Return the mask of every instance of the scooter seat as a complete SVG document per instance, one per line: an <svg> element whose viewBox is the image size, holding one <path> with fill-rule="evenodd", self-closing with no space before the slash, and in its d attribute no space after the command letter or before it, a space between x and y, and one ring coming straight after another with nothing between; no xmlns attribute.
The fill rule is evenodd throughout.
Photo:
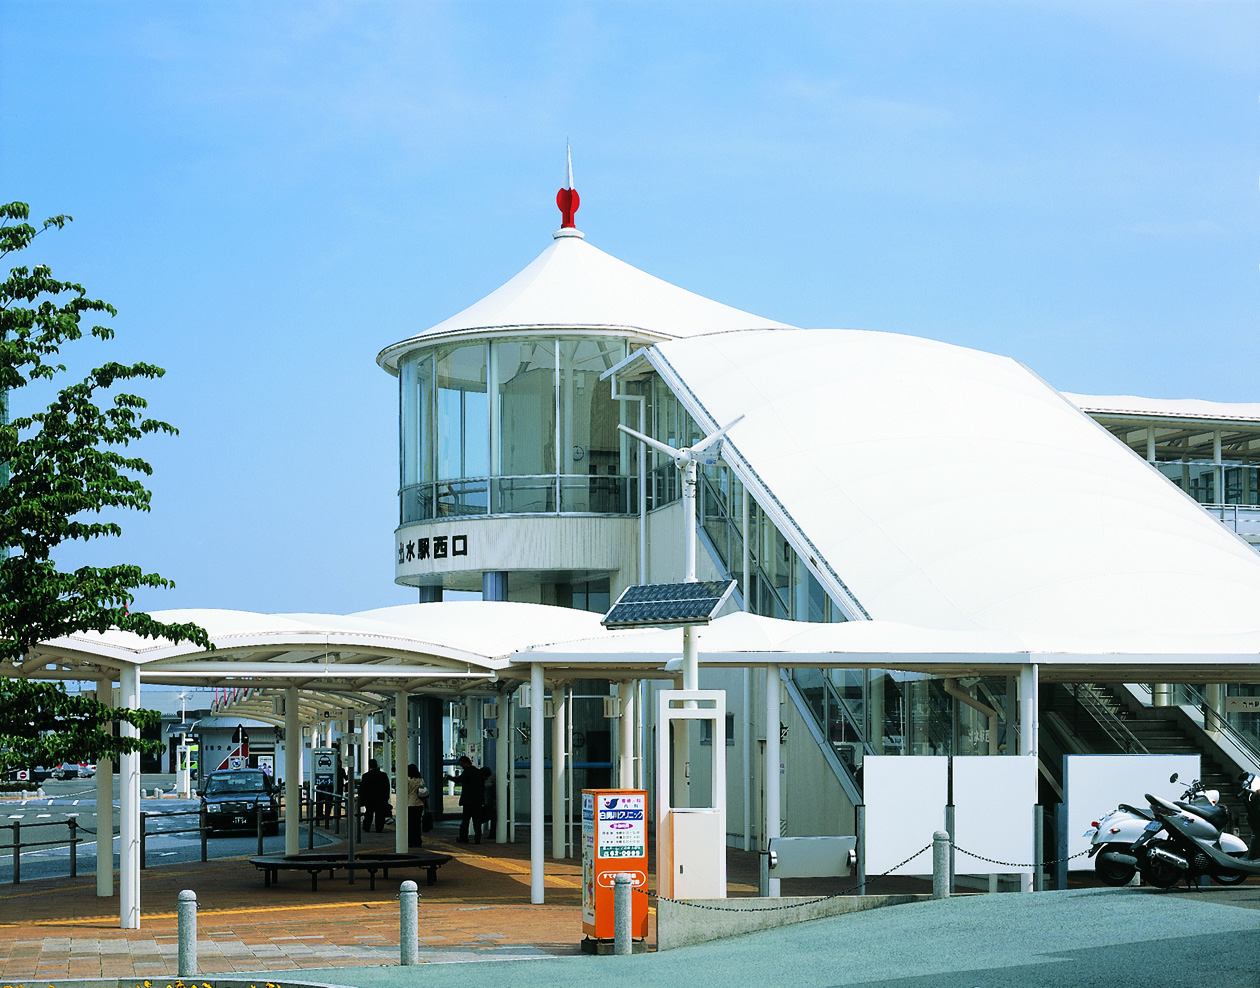
<svg viewBox="0 0 1260 988"><path fill-rule="evenodd" d="M1213 806L1194 804L1189 802L1175 801L1175 805L1202 818L1219 830L1224 830L1229 822L1229 815L1226 807L1219 805Z"/></svg>

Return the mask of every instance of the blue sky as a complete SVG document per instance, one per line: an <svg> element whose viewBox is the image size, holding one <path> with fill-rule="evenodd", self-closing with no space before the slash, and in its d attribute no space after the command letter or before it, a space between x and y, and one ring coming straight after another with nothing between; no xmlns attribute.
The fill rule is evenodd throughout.
<svg viewBox="0 0 1260 988"><path fill-rule="evenodd" d="M155 468L153 513L126 520L124 539L65 559L133 560L176 580L177 589L140 598L144 608L227 606L266 611L349 611L415 599L392 581L391 534L397 518L396 384L374 364L377 351L467 306L523 267L551 241L566 138L572 140L580 226L594 245L689 290L792 324L907 332L1013 356L1065 391L1259 401L1260 326L1260 3L248 3L5 2L0 12L0 170L8 198L31 202L34 215L73 214L71 228L44 236L29 256L119 307L112 358L152 360L169 373L143 392L182 435L141 445Z"/></svg>

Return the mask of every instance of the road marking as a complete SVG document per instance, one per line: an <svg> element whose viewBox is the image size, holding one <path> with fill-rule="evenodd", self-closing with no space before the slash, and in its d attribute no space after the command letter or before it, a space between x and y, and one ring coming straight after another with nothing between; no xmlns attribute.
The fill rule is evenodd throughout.
<svg viewBox="0 0 1260 988"><path fill-rule="evenodd" d="M37 819L49 818L53 815L49 813L40 813L35 815Z"/></svg>

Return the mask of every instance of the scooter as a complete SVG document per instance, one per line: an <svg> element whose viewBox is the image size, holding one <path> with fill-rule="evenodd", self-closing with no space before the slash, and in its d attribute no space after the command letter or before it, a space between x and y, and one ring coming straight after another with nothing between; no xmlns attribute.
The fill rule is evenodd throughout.
<svg viewBox="0 0 1260 988"><path fill-rule="evenodd" d="M1254 875L1260 876L1260 776L1243 775L1243 790L1239 795L1247 800L1247 818L1255 835L1249 849L1239 838L1224 832L1229 817L1224 807L1205 807L1146 794L1154 818L1146 824L1143 834L1133 845L1131 853L1136 858L1143 881L1160 888L1171 888L1183 880L1194 886L1203 874L1222 884L1237 884Z"/></svg>
<svg viewBox="0 0 1260 988"><path fill-rule="evenodd" d="M1138 870L1138 860L1131 851L1132 845L1143 836L1146 826L1155 818L1150 811L1123 803L1093 823L1083 836L1091 838L1089 857L1094 858L1096 875L1104 884L1115 887L1129 885ZM1210 810L1219 804L1218 790L1209 789L1196 779L1182 794L1180 802ZM1230 833L1225 833L1222 838L1231 853L1246 851L1246 844ZM1170 777L1170 783L1177 783L1178 772Z"/></svg>

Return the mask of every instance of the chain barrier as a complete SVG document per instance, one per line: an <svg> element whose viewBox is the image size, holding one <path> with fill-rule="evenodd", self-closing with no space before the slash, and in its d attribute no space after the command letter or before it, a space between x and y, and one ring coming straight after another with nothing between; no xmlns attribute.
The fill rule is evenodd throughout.
<svg viewBox="0 0 1260 988"><path fill-rule="evenodd" d="M959 853L978 860L1007 867L1022 869L1034 869L1059 864L1090 853L1091 848L1062 858L1042 861L1039 865L1035 863L1018 863L1002 861L986 857L964 849L951 842L951 846Z"/></svg>
<svg viewBox="0 0 1260 988"><path fill-rule="evenodd" d="M804 907L844 896L863 887L863 883L858 883L836 893L820 896L799 902L749 909L738 909L696 902L692 900L671 899L645 889L635 888L635 892L645 895L652 899L667 901L676 904L704 910L746 913L780 911ZM900 862L878 875L866 877L866 885L889 876L898 869L932 848L933 844L929 843Z"/></svg>
<svg viewBox="0 0 1260 988"><path fill-rule="evenodd" d="M737 909L687 900L672 899L641 888L633 889L636 893L645 895L649 898L705 910L748 913L778 911L799 908L847 895L862 888L864 883L858 883L836 893L787 904L750 909ZM1044 861L1039 864L1033 863L1028 864L1000 861L965 850L950 842L950 846L957 852L974 859L1007 867L1029 870L1059 864L1088 854L1090 849L1066 857ZM930 843L879 875L866 877L866 885L891 876L896 871L933 847Z"/></svg>

